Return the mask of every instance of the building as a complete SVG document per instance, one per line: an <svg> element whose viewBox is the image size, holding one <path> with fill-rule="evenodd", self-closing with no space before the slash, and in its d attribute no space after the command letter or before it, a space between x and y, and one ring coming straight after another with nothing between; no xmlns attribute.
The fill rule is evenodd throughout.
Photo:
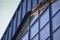
<svg viewBox="0 0 60 40"><path fill-rule="evenodd" d="M60 0L21 0L21 1L16 11L15 12L15 13L8 26L6 30L1 39L2 40L60 40L60 7L59 3L60 5Z"/></svg>

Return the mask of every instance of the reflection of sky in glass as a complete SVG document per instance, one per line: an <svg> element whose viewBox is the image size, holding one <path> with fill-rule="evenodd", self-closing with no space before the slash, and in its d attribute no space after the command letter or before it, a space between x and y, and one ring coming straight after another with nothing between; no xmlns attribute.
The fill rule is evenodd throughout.
<svg viewBox="0 0 60 40"><path fill-rule="evenodd" d="M37 21L35 25L34 23L34 25L31 29L31 39L38 31L38 23Z"/></svg>
<svg viewBox="0 0 60 40"><path fill-rule="evenodd" d="M45 40L49 35L49 24L47 24L45 28L40 32L41 38L41 40Z"/></svg>
<svg viewBox="0 0 60 40"><path fill-rule="evenodd" d="M53 16L57 11L59 8L60 10L60 6L59 3L60 5L60 0L57 0L56 2L52 4L52 11L53 15L52 13Z"/></svg>
<svg viewBox="0 0 60 40"><path fill-rule="evenodd" d="M0 0L0 39L6 29L7 26L9 22L15 11L20 1L21 0Z"/></svg>
<svg viewBox="0 0 60 40"><path fill-rule="evenodd" d="M28 40L28 32L27 32L22 39L23 40Z"/></svg>
<svg viewBox="0 0 60 40"><path fill-rule="evenodd" d="M52 24L53 22L53 29L54 27L53 31L54 30L59 26L60 26L60 12L58 13L57 14L53 19L52 22L53 20Z"/></svg>

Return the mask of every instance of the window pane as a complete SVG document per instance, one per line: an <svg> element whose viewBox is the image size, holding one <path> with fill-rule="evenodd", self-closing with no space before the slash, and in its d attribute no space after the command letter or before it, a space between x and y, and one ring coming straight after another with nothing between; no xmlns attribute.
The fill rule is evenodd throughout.
<svg viewBox="0 0 60 40"><path fill-rule="evenodd" d="M11 40L11 37L12 25L10 25L9 30L9 40Z"/></svg>
<svg viewBox="0 0 60 40"><path fill-rule="evenodd" d="M26 12L26 0L24 0L23 3L22 15L22 19L23 18Z"/></svg>
<svg viewBox="0 0 60 40"><path fill-rule="evenodd" d="M13 36L15 34L16 28L16 16L13 20Z"/></svg>
<svg viewBox="0 0 60 40"><path fill-rule="evenodd" d="M31 0L28 0L28 8L27 12L31 10Z"/></svg>
<svg viewBox="0 0 60 40"><path fill-rule="evenodd" d="M39 3L43 1L44 0L39 0Z"/></svg>
<svg viewBox="0 0 60 40"><path fill-rule="evenodd" d="M60 40L60 27L53 35L53 40Z"/></svg>
<svg viewBox="0 0 60 40"><path fill-rule="evenodd" d="M7 28L7 40L9 39L9 28Z"/></svg>
<svg viewBox="0 0 60 40"><path fill-rule="evenodd" d="M49 18L49 10L47 10L42 16L40 19L40 23L41 27L39 28L41 28L48 22Z"/></svg>
<svg viewBox="0 0 60 40"><path fill-rule="evenodd" d="M37 4L37 0L32 0L33 2L33 6L34 8Z"/></svg>
<svg viewBox="0 0 60 40"><path fill-rule="evenodd" d="M39 14L35 15L33 19L31 20L31 24L30 24L31 26L38 17L38 15Z"/></svg>
<svg viewBox="0 0 60 40"><path fill-rule="evenodd" d="M42 29L42 31L40 33L41 38L39 39L44 40L49 36L49 25L48 23L44 29Z"/></svg>
<svg viewBox="0 0 60 40"><path fill-rule="evenodd" d="M38 36L39 35L35 36L32 40L38 40Z"/></svg>
<svg viewBox="0 0 60 40"><path fill-rule="evenodd" d="M1 40L7 40L7 32L6 32Z"/></svg>
<svg viewBox="0 0 60 40"><path fill-rule="evenodd" d="M18 16L17 26L18 28L21 20L21 9L19 9L17 14L18 14L17 18Z"/></svg>
<svg viewBox="0 0 60 40"><path fill-rule="evenodd" d="M39 22L35 23L33 27L31 29L31 39L38 31L38 23Z"/></svg>
<svg viewBox="0 0 60 40"><path fill-rule="evenodd" d="M22 40L28 40L28 31L22 38Z"/></svg>
<svg viewBox="0 0 60 40"><path fill-rule="evenodd" d="M55 30L60 24L60 11L53 19L53 24L52 22L53 26L53 30Z"/></svg>
<svg viewBox="0 0 60 40"><path fill-rule="evenodd" d="M3 38L3 40L7 40L7 35L5 34Z"/></svg>
<svg viewBox="0 0 60 40"><path fill-rule="evenodd" d="M60 4L60 0L57 0L56 2L52 4L52 8L53 16L57 11L58 10L60 9L60 5L58 4Z"/></svg>
<svg viewBox="0 0 60 40"><path fill-rule="evenodd" d="M50 40L50 38L46 39L49 40Z"/></svg>

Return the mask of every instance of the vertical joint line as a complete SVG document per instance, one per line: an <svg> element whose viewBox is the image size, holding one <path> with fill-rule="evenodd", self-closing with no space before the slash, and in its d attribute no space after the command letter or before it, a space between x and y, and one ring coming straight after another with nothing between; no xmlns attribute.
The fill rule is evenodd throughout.
<svg viewBox="0 0 60 40"><path fill-rule="evenodd" d="M17 15L18 17L17 11L15 17L16 15L16 20L15 18L16 21L15 32L17 28L17 22L18 22L17 18L18 19Z"/></svg>
<svg viewBox="0 0 60 40"><path fill-rule="evenodd" d="M40 31L40 19L38 21L38 31ZM40 32L38 34L38 40L40 40ZM38 17L40 15L40 11L38 11Z"/></svg>
<svg viewBox="0 0 60 40"><path fill-rule="evenodd" d="M26 0L26 14L27 12L28 4L28 0Z"/></svg>
<svg viewBox="0 0 60 40"><path fill-rule="evenodd" d="M13 32L13 22L12 20L12 24L11 33L11 40L12 38L13 34L12 36Z"/></svg>
<svg viewBox="0 0 60 40"><path fill-rule="evenodd" d="M33 0L31 0L31 12L32 10L33 4Z"/></svg>
<svg viewBox="0 0 60 40"><path fill-rule="evenodd" d="M30 37L31 33L30 25L31 21L31 17L30 16L29 23L29 36L28 40L30 40L30 39L31 35Z"/></svg>
<svg viewBox="0 0 60 40"><path fill-rule="evenodd" d="M23 1L21 4L21 19L22 21L22 17L23 5Z"/></svg>
<svg viewBox="0 0 60 40"><path fill-rule="evenodd" d="M53 40L52 29L53 31L52 22L52 10L50 0L49 2L49 15L50 27L50 40Z"/></svg>
<svg viewBox="0 0 60 40"><path fill-rule="evenodd" d="M8 29L7 33L8 31L7 36L7 40L9 40L9 27Z"/></svg>

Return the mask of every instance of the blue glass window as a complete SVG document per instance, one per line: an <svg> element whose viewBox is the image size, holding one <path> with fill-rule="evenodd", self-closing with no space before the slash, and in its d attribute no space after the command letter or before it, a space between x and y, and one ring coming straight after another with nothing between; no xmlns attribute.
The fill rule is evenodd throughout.
<svg viewBox="0 0 60 40"><path fill-rule="evenodd" d="M21 9L19 9L17 15L18 13L17 19L18 17L17 23L17 27L19 27L21 20Z"/></svg>
<svg viewBox="0 0 60 40"><path fill-rule="evenodd" d="M31 39L38 31L38 22L36 22L33 26L32 28L31 26Z"/></svg>
<svg viewBox="0 0 60 40"><path fill-rule="evenodd" d="M42 15L40 19L40 23L41 27L39 28L42 28L49 20L49 10L45 10L47 11Z"/></svg>
<svg viewBox="0 0 60 40"><path fill-rule="evenodd" d="M23 3L22 14L22 19L26 13L26 0L24 0Z"/></svg>
<svg viewBox="0 0 60 40"><path fill-rule="evenodd" d="M44 29L41 30L40 34L41 38L39 39L44 40L49 36L49 24L47 24Z"/></svg>
<svg viewBox="0 0 60 40"><path fill-rule="evenodd" d="M33 6L34 8L37 4L37 0L32 0L33 2Z"/></svg>
<svg viewBox="0 0 60 40"><path fill-rule="evenodd" d="M3 40L7 40L7 33L5 34L4 35L2 39Z"/></svg>
<svg viewBox="0 0 60 40"><path fill-rule="evenodd" d="M31 0L28 0L28 3L27 12L31 10Z"/></svg>
<svg viewBox="0 0 60 40"><path fill-rule="evenodd" d="M57 13L55 17L54 17L52 21L54 22L52 22L53 26L53 30L55 30L59 25L60 27L60 12L58 13Z"/></svg>
<svg viewBox="0 0 60 40"><path fill-rule="evenodd" d="M32 39L34 40L38 40L38 35L37 35Z"/></svg>
<svg viewBox="0 0 60 40"><path fill-rule="evenodd" d="M12 25L10 25L9 30L9 40L11 40L11 37Z"/></svg>
<svg viewBox="0 0 60 40"><path fill-rule="evenodd" d="M31 26L38 17L38 15L39 14L35 15L33 19L31 20L31 24L30 24Z"/></svg>
<svg viewBox="0 0 60 40"><path fill-rule="evenodd" d="M16 16L13 20L13 36L14 36L16 29Z"/></svg>
<svg viewBox="0 0 60 40"><path fill-rule="evenodd" d="M38 0L40 4L40 2L43 2L43 0Z"/></svg>
<svg viewBox="0 0 60 40"><path fill-rule="evenodd" d="M58 10L60 9L60 5L58 4L60 4L60 0L57 0L56 2L52 4L52 10L53 14L51 15L54 15L57 11Z"/></svg>
<svg viewBox="0 0 60 40"><path fill-rule="evenodd" d="M46 39L49 40L50 40L50 38Z"/></svg>
<svg viewBox="0 0 60 40"><path fill-rule="evenodd" d="M22 40L28 40L28 31L22 38Z"/></svg>
<svg viewBox="0 0 60 40"><path fill-rule="evenodd" d="M60 27L53 35L53 40L60 40Z"/></svg>

